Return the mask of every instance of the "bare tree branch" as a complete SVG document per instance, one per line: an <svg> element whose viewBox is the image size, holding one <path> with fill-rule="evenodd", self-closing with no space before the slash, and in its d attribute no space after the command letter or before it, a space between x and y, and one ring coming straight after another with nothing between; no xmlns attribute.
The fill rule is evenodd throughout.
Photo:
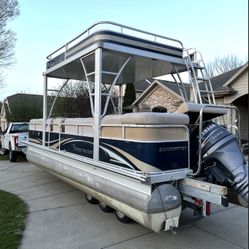
<svg viewBox="0 0 249 249"><path fill-rule="evenodd" d="M9 66L13 63L14 63L14 57L13 59L14 54L13 49L15 45L16 38L14 32L13 32L7 28L7 25L8 21L12 20L17 16L19 15L19 11L18 0L0 0L0 88L4 87L3 78L4 78L3 73L3 69Z"/></svg>
<svg viewBox="0 0 249 249"><path fill-rule="evenodd" d="M207 70L209 74L210 77L213 77L224 73L241 66L244 64L244 61L243 61L238 57L234 55L227 55L227 56L220 58L221 57L216 57L213 61L207 64Z"/></svg>

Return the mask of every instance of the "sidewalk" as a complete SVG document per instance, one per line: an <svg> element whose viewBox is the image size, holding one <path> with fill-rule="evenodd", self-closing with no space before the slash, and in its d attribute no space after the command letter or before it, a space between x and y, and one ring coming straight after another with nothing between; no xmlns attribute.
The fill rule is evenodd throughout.
<svg viewBox="0 0 249 249"><path fill-rule="evenodd" d="M84 199L84 194L46 172L27 162L23 162L11 163L7 161L0 161L0 189L14 193L20 196L29 206L29 214L26 228L22 242L21 249L98 249L102 248L109 249L163 249L167 248L172 249L235 249L248 248L248 209L243 208L231 205L229 208L213 207L213 212L211 216L206 218L197 218L193 216L191 210L184 210L182 214L180 227L175 236L170 232L166 232L158 234L151 231L136 223L126 224L122 224L115 218L114 214L102 212L97 205L91 205Z"/></svg>

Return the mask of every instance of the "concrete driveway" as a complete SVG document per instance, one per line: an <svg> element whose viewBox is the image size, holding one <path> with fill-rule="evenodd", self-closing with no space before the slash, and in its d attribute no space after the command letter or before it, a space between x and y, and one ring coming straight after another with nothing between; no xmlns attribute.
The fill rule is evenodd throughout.
<svg viewBox="0 0 249 249"><path fill-rule="evenodd" d="M197 218L192 215L192 211L187 209L183 211L179 230L178 228L176 236L170 232L166 232L158 234L151 231L136 223L126 224L122 224L115 218L114 214L102 212L97 205L91 205L84 199L84 194L80 192L30 163L26 162L9 163L8 161L0 161L0 188L18 195L29 205L29 211L26 229L24 233L24 237L20 248L25 249L101 249L149 249L153 248L158 249L223 249L235 249L248 248L248 211L247 209L231 205L229 208L214 207L212 215L207 218Z"/></svg>

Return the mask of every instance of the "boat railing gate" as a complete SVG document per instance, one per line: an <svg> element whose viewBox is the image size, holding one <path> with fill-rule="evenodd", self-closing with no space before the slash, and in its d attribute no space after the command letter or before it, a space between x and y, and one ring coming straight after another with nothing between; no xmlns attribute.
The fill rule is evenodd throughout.
<svg viewBox="0 0 249 249"><path fill-rule="evenodd" d="M67 51L76 44L83 40L95 32L99 27L99 30L104 30L107 25L111 27L107 30L111 30L123 34L132 35L140 38L145 39L163 44L169 45L169 43L173 45L174 44L178 47L182 48L183 50L183 45L181 41L176 39L141 30L136 28L131 27L114 22L108 21L101 21L94 24L88 28L83 32L53 52L46 57L49 61L61 53L64 53L64 59L68 58L67 57Z"/></svg>
<svg viewBox="0 0 249 249"><path fill-rule="evenodd" d="M193 173L193 176L198 176L201 170L201 157L202 139L203 120L203 114L205 109L208 108L219 108L231 110L235 110L236 115L234 121L230 124L228 124L227 129L231 131L231 133L233 128L235 130L235 134L234 134L237 138L240 144L240 114L238 108L234 106L222 105L215 106L213 105L206 105L201 108L199 117L196 123L197 124L199 125L198 144L198 152L199 150L198 157L198 167L196 171L196 172Z"/></svg>

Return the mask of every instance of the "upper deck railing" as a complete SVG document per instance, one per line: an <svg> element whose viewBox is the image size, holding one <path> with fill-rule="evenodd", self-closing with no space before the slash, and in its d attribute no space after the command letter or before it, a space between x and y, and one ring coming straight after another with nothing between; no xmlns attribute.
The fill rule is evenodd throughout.
<svg viewBox="0 0 249 249"><path fill-rule="evenodd" d="M133 36L147 40L156 42L156 43L175 46L183 49L183 45L181 41L176 39L164 36L149 32L117 23L109 21L101 21L94 24L88 28L83 32L53 52L46 57L49 61L61 53L65 53L67 50L76 44L85 39L89 36L97 31L104 30L106 30L107 25L108 26L108 30L114 31L119 33Z"/></svg>

